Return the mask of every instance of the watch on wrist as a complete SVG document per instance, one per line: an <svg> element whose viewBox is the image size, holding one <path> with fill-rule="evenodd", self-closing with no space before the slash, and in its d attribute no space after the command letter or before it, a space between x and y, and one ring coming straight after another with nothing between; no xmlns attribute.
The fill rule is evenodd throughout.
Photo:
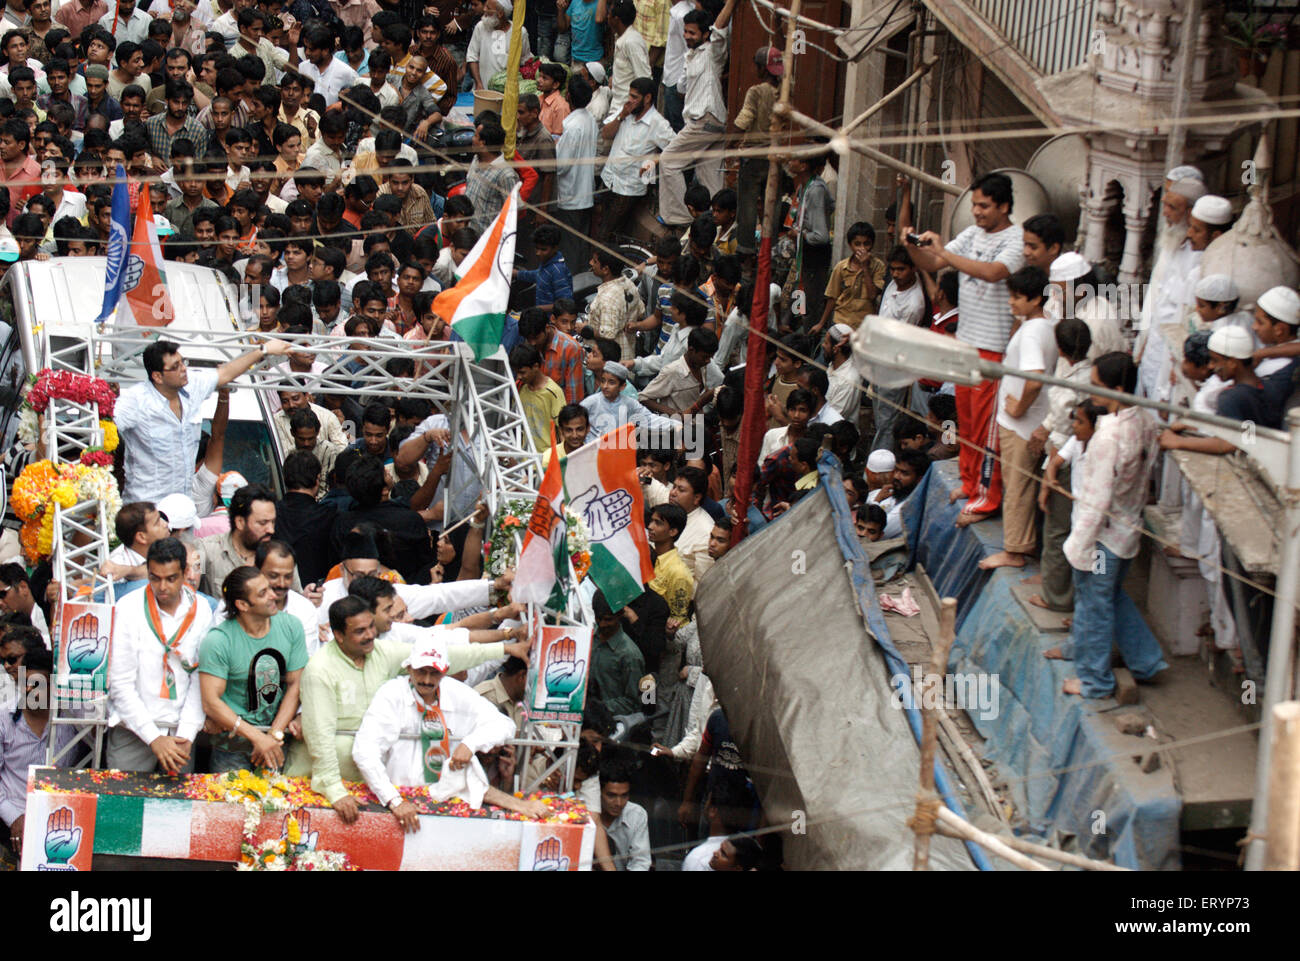
<svg viewBox="0 0 1300 961"><path fill-rule="evenodd" d="M273 738L279 743L283 743L285 739L285 735L283 731L279 730L272 730L270 733Z"/></svg>
<svg viewBox="0 0 1300 961"><path fill-rule="evenodd" d="M395 811L397 808L403 802L403 798L399 795L388 802L387 806L391 811Z"/></svg>

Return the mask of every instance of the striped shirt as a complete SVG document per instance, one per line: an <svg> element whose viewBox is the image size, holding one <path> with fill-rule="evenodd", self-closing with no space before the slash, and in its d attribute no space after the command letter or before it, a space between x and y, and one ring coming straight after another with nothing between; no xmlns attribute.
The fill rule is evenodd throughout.
<svg viewBox="0 0 1300 961"><path fill-rule="evenodd" d="M959 341L987 350L999 353L1004 351L1011 334L1012 321L1006 282L989 283L959 271L959 296L961 320L956 336ZM1023 232L1020 226L1012 225L995 233L990 233L977 226L968 227L946 245L946 250L956 255L986 263L1002 263L1013 273L1023 266Z"/></svg>

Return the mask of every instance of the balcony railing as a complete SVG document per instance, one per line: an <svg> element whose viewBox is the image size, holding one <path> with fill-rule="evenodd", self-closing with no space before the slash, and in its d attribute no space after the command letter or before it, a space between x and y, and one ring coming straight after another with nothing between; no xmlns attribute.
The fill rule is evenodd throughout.
<svg viewBox="0 0 1300 961"><path fill-rule="evenodd" d="M1096 0L969 0L971 7L979 13L1042 74L1049 75L1073 68L1085 62L1087 56Z"/></svg>

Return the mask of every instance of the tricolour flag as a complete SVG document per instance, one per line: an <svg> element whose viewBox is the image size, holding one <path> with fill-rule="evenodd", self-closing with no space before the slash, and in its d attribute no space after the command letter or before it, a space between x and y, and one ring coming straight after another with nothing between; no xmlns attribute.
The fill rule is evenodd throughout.
<svg viewBox="0 0 1300 961"><path fill-rule="evenodd" d="M516 569L511 595L514 602L541 604L561 611L564 606L563 592L559 590L561 581L567 572L567 529L564 517L564 497L563 480L558 458L552 457L548 463L529 523ZM555 447L554 424L551 424L552 446Z"/></svg>
<svg viewBox="0 0 1300 961"><path fill-rule="evenodd" d="M643 593L643 585L653 577L653 566L644 521L644 502L636 470L635 425L627 424L570 453L563 464L564 486L568 509L582 515L587 527L591 556L590 578L615 611Z"/></svg>
<svg viewBox="0 0 1300 961"><path fill-rule="evenodd" d="M127 271L130 210L129 194L123 165L118 164L112 195L110 232L107 253L107 268L101 313L95 323L103 323L115 310L123 292Z"/></svg>
<svg viewBox="0 0 1300 961"><path fill-rule="evenodd" d="M507 201L490 228L477 242L458 269L456 285L437 295L432 310L450 323L452 329L473 348L475 362L481 361L495 352L501 344L508 305L515 250L518 201L520 186L516 184Z"/></svg>
<svg viewBox="0 0 1300 961"><path fill-rule="evenodd" d="M133 285L128 284L126 297L138 326L166 326L175 318L175 309L167 291L165 275L162 268L163 259L154 220L149 190L142 186L139 191L133 240L131 246L130 259L139 258L142 266L127 272L138 277Z"/></svg>

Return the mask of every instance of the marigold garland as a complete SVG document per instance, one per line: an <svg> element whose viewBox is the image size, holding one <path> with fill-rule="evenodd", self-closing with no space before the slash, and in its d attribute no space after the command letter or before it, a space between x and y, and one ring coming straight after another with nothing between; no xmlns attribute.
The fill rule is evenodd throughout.
<svg viewBox="0 0 1300 961"><path fill-rule="evenodd" d="M29 561L34 564L53 554L54 504L69 510L81 501L97 499L104 502L108 516L108 526L112 527L121 504L116 481L108 466L96 466L83 463L55 465L47 459L29 464L14 482L10 502L15 513L23 522L20 532L20 542Z"/></svg>

